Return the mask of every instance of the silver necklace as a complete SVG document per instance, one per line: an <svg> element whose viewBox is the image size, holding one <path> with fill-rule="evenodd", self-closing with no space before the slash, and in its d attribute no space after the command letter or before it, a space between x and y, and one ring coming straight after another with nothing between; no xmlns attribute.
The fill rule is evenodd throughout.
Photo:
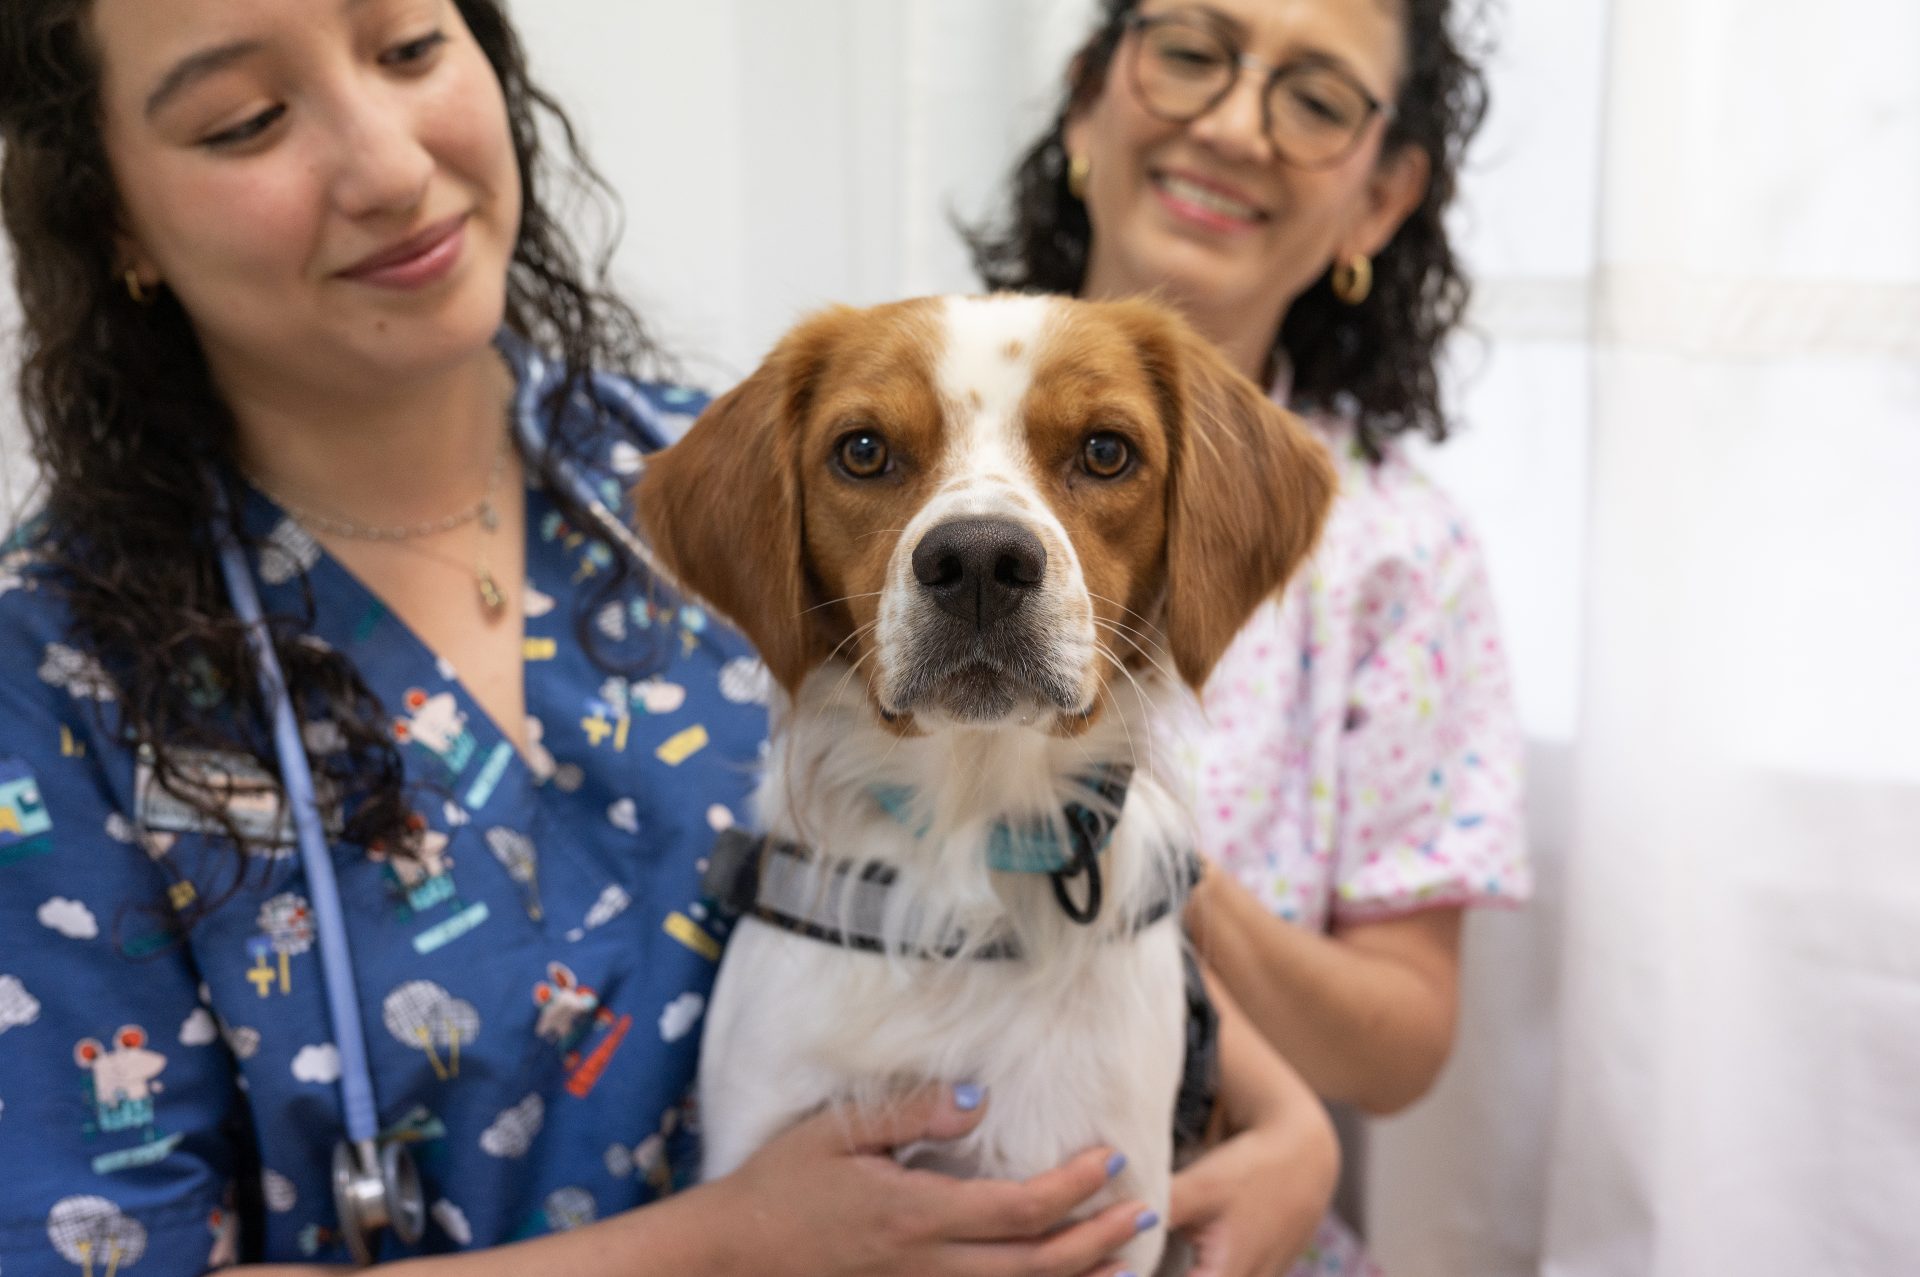
<svg viewBox="0 0 1920 1277"><path fill-rule="evenodd" d="M494 499L505 465L509 436L503 432L481 497L474 505L436 520L401 526L372 526L321 514L293 503L250 474L248 480L298 522L313 531L349 539L377 542L401 542L445 533L477 520L484 533L491 534L499 528L499 515ZM506 599L489 568L486 538L481 539L474 568L476 588L484 608L492 615L504 608Z"/></svg>

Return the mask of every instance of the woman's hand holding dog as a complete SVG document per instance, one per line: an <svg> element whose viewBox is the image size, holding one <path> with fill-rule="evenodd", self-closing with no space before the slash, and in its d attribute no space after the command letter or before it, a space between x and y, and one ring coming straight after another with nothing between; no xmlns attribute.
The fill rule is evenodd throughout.
<svg viewBox="0 0 1920 1277"><path fill-rule="evenodd" d="M1027 1181L965 1180L898 1165L891 1150L918 1142L956 1139L970 1132L984 1116L985 1097L972 1088L927 1087L875 1116L828 1111L803 1121L767 1145L736 1172L707 1188L730 1199L717 1216L735 1236L736 1259L726 1270L798 1277L1076 1277L1119 1273L1106 1259L1154 1220L1139 1202L1120 1202L1072 1225L1067 1217L1108 1184L1122 1162L1111 1149L1095 1148Z"/></svg>
<svg viewBox="0 0 1920 1277"><path fill-rule="evenodd" d="M1339 1174L1340 1152L1332 1124L1323 1106L1297 1073L1269 1046L1211 976L1208 985L1220 1018L1221 1100L1227 1137L1173 1177L1170 1225L1195 1251L1188 1277L1270 1277L1286 1271L1306 1247L1329 1207Z"/></svg>

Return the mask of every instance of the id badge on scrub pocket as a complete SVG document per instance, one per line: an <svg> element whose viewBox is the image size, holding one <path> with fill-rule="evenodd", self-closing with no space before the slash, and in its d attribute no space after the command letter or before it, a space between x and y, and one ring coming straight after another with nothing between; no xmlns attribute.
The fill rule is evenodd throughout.
<svg viewBox="0 0 1920 1277"><path fill-rule="evenodd" d="M226 834L228 830L208 809L222 810L240 836L267 854L291 854L296 838L291 809L284 800L278 781L253 758L233 752L182 749L173 752L175 775L164 785L156 770L151 750L143 745L138 757L135 785L136 820L142 830L160 833ZM316 776L316 790L326 833L336 835L343 828L340 808L325 778Z"/></svg>

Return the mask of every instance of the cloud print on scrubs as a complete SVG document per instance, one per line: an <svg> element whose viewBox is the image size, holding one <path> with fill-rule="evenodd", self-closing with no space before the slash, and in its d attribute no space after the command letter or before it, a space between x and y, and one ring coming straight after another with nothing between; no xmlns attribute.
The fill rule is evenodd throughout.
<svg viewBox="0 0 1920 1277"><path fill-rule="evenodd" d="M472 1239L471 1227L465 1213L456 1203L444 1198L434 1203L431 1209L432 1216L451 1240L463 1247L469 1245Z"/></svg>
<svg viewBox="0 0 1920 1277"><path fill-rule="evenodd" d="M518 1158L527 1152L544 1124L545 1116L545 1102L538 1093L530 1093L514 1107L502 1112L482 1134L479 1141L481 1148L490 1155L502 1158Z"/></svg>
<svg viewBox="0 0 1920 1277"><path fill-rule="evenodd" d="M180 1043L187 1046L200 1046L212 1044L218 1036L218 1027L210 1011L204 1006L194 1009L183 1022L178 1035Z"/></svg>
<svg viewBox="0 0 1920 1277"><path fill-rule="evenodd" d="M82 902L55 896L43 903L37 910L36 917L41 924L70 939L87 940L96 938L99 933L97 920L89 908Z"/></svg>
<svg viewBox="0 0 1920 1277"><path fill-rule="evenodd" d="M41 1008L39 1001L29 992L17 977L9 975L0 975L0 1035L11 1029L31 1024L38 1019Z"/></svg>
<svg viewBox="0 0 1920 1277"><path fill-rule="evenodd" d="M341 1074L341 1059L338 1047L330 1043L302 1047L293 1060L292 1071L295 1078L303 1082L330 1085L338 1080Z"/></svg>
<svg viewBox="0 0 1920 1277"><path fill-rule="evenodd" d="M262 1196L269 1211L283 1214L292 1211L299 1201L296 1187L287 1176L269 1168L263 1170L261 1178Z"/></svg>
<svg viewBox="0 0 1920 1277"><path fill-rule="evenodd" d="M704 1008L704 999L698 994L686 993L679 996L662 1011L659 1021L659 1025L663 1040L670 1042L678 1040L686 1035L696 1024Z"/></svg>
<svg viewBox="0 0 1920 1277"><path fill-rule="evenodd" d="M116 700L116 693L110 680L96 659L64 644L52 643L45 648L38 672L40 678L49 685L61 688L76 698L110 702Z"/></svg>

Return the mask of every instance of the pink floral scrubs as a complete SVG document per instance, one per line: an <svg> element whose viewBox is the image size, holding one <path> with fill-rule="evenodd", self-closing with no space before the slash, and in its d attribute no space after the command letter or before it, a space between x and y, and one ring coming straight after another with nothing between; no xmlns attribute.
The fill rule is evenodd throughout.
<svg viewBox="0 0 1920 1277"><path fill-rule="evenodd" d="M1480 547L1452 504L1389 443L1382 463L1368 463L1349 425L1321 420L1319 425L1340 470L1341 490L1317 550L1280 597L1262 606L1219 664L1203 697L1208 729L1188 746L1201 813L1201 847L1281 917L1314 929L1401 916L1428 907L1522 902L1531 888L1522 834L1522 739ZM1376 1272L1346 1228L1331 1217L1294 1275Z"/></svg>

